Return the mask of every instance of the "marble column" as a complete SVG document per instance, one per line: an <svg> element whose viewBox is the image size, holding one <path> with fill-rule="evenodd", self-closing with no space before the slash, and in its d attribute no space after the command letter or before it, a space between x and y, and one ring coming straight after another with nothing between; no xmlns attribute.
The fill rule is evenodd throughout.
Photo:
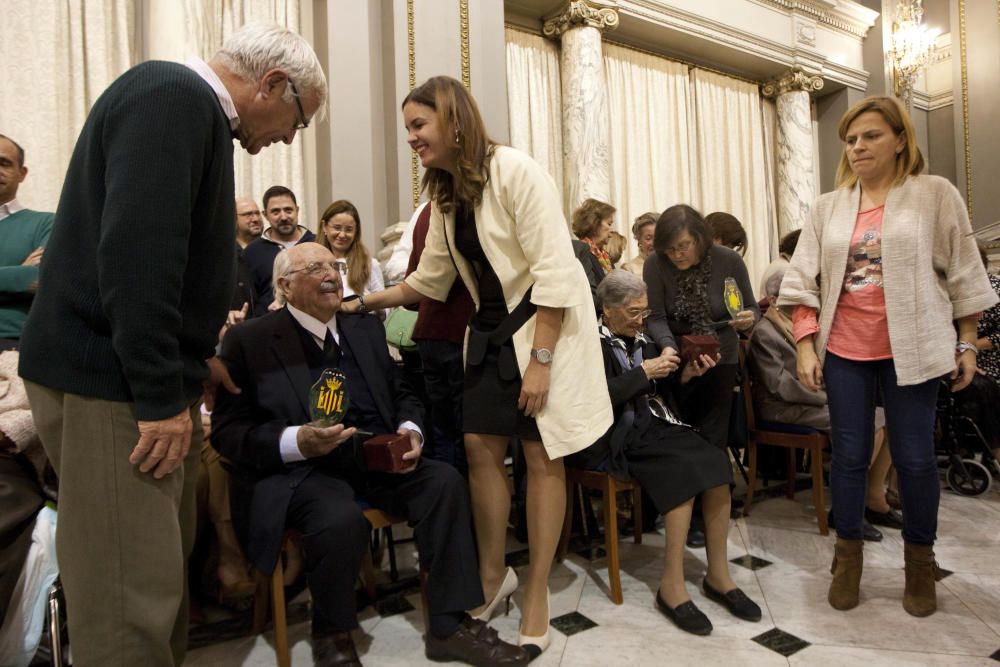
<svg viewBox="0 0 1000 667"><path fill-rule="evenodd" d="M763 87L763 95L775 99L777 116L777 200L779 232L782 236L803 226L807 221L812 204L817 195L816 188L811 110L810 105L810 92L822 89L824 82L819 76L811 75L796 66L777 79L766 82Z"/></svg>
<svg viewBox="0 0 1000 667"><path fill-rule="evenodd" d="M602 52L602 31L615 28L618 24L617 3L604 0L572 0L544 22L543 32L547 37L561 39L560 75L562 99L564 187L564 205L567 212L572 210L589 197L609 202L611 189L610 176L609 119Z"/></svg>

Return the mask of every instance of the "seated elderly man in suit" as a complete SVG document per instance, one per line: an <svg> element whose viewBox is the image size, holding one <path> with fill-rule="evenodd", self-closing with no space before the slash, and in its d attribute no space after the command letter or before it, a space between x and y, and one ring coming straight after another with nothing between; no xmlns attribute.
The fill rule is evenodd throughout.
<svg viewBox="0 0 1000 667"><path fill-rule="evenodd" d="M343 285L331 252L317 243L303 243L278 254L274 266L274 291L287 307L233 327L224 338L221 356L242 393L236 396L220 390L213 416L212 444L232 465L232 513L234 526L249 558L262 572L273 572L285 528L293 528L303 534L307 581L314 604L312 627L314 659L318 665L360 664L350 633L357 625L354 588L369 529L355 498L363 498L376 507L407 517L414 531L422 566L427 572L427 600L430 623L425 640L425 654L432 660L459 660L478 665L518 665L527 663L527 654L520 648L500 641L497 632L464 612L483 603L465 481L451 466L420 458L422 410L416 397L399 377L387 351L382 324L372 316L339 314ZM401 473L364 472L353 457L352 436L364 431L376 434L399 433L409 436L412 449L404 455L406 466ZM342 423L324 428L310 423L309 392L323 370L333 366L343 372L350 403Z"/></svg>
<svg viewBox="0 0 1000 667"><path fill-rule="evenodd" d="M777 307L769 307L754 330L749 347L749 367L753 381L752 388L756 416L760 420L806 426L829 433L831 427L826 391L810 391L799 381L796 368L797 358L790 317ZM877 407L875 417L875 436L872 461L869 472L864 529L864 539L879 542L883 536L872 524L898 529L902 529L902 516L887 504L885 490L885 480L892 462L886 440L884 411ZM775 267L764 283L764 293L770 306L776 302L787 265Z"/></svg>

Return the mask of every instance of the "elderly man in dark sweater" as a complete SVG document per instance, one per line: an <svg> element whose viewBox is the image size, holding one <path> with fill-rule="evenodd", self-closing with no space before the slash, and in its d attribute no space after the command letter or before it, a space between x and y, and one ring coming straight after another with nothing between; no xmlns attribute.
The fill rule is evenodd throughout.
<svg viewBox="0 0 1000 667"><path fill-rule="evenodd" d="M132 68L109 86L92 108L72 155L41 271L37 296L24 330L20 366L42 442L60 477L60 499L57 550L68 609L74 664L172 666L182 663L187 639L186 560L194 533L194 488L201 435L197 404L234 286L235 264L233 138L252 154L277 141L289 142L326 103L327 83L318 60L305 39L278 26L248 25L234 33L209 63L194 58L185 65L151 61Z"/></svg>

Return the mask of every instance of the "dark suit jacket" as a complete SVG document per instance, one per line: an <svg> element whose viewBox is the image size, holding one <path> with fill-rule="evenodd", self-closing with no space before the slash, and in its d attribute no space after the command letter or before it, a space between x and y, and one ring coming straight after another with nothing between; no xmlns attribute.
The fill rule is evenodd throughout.
<svg viewBox="0 0 1000 667"><path fill-rule="evenodd" d="M314 470L345 479L356 486L362 475L353 463L349 441L325 457L285 465L280 456L279 441L284 428L310 422L308 395L312 383L297 323L286 308L233 327L225 336L220 355L242 393L234 396L220 389L212 416L211 444L226 458L232 471L231 490L233 525L251 561L262 571L271 572L279 552L287 507L297 485ZM423 411L420 402L398 374L387 349L382 323L372 315L338 315L338 330L352 350L387 430L393 433L404 420L421 425Z"/></svg>

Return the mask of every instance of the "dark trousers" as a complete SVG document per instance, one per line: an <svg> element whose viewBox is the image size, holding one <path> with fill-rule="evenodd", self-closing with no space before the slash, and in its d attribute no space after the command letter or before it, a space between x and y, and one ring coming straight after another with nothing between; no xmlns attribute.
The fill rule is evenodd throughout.
<svg viewBox="0 0 1000 667"><path fill-rule="evenodd" d="M916 385L898 386L893 360L869 361L851 361L828 352L824 364L824 375L830 410L832 446L831 482L832 503L839 537L847 539L863 539L862 522L866 499L867 477L873 445L876 397L879 390L883 399L892 461L898 475L904 522L902 533L905 542L928 545L935 542L940 489L934 445L934 429L939 382L937 378Z"/></svg>
<svg viewBox="0 0 1000 667"><path fill-rule="evenodd" d="M428 458L450 464L466 476L468 468L465 455L462 427L462 396L464 389L464 364L461 344L438 340L419 340L417 343L423 370L423 377L427 401L427 440L423 455Z"/></svg>
<svg viewBox="0 0 1000 667"><path fill-rule="evenodd" d="M702 434L709 442L723 450L727 448L730 415L738 368L736 364L718 365L702 376L691 380L690 385L684 392L680 407L682 419L700 430Z"/></svg>
<svg viewBox="0 0 1000 667"><path fill-rule="evenodd" d="M413 472L406 474L369 474L369 489L362 495L372 506L405 517L413 528L422 568L427 571L428 614L459 612L482 605L483 598L472 531L466 482L452 466L424 459ZM349 483L315 469L296 488L288 508L286 525L303 533L306 577L318 618L313 619L313 634L353 629L358 626L354 593L354 586L367 540L368 526Z"/></svg>

